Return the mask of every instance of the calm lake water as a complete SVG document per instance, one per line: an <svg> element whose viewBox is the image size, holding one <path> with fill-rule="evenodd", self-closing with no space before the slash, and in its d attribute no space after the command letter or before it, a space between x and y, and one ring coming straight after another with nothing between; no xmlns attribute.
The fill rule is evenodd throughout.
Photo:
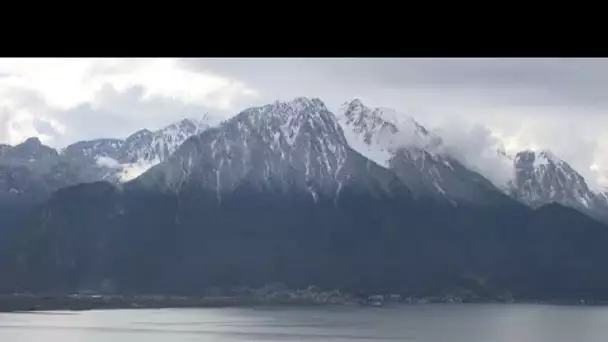
<svg viewBox="0 0 608 342"><path fill-rule="evenodd" d="M104 311L0 314L0 341L13 342L35 341L94 342L215 341L400 341L435 342L608 342L608 307L557 306L541 305L489 305L414 305L378 308L358 307L288 308L166 309L154 310L114 310Z"/></svg>

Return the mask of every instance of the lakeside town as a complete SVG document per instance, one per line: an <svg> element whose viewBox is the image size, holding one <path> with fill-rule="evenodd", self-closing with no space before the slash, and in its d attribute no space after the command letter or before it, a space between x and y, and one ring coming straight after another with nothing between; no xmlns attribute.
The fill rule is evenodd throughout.
<svg viewBox="0 0 608 342"><path fill-rule="evenodd" d="M89 291L67 295L44 295L22 294L0 295L0 312L30 311L73 310L114 309L161 308L231 307L289 305L341 305L381 307L392 304L463 303L486 302L512 302L516 301L509 295L495 298L484 298L471 293L455 295L431 296L403 296L399 294L362 294L356 295L343 293L337 290L331 291L324 291L314 286L304 289L290 290L280 284L274 284L257 289L241 288L223 293L218 289L211 289L203 296L151 295L130 295L100 294Z"/></svg>

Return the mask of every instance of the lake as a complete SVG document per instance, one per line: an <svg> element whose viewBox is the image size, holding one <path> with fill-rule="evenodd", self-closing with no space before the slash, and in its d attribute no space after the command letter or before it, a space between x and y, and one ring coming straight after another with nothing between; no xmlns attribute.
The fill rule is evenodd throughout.
<svg viewBox="0 0 608 342"><path fill-rule="evenodd" d="M608 307L562 306L518 304L477 304L455 305L407 305L376 308L366 307L301 307L126 310L70 312L0 313L0 341L15 342L35 341L94 342L217 341L397 341L432 342L608 342Z"/></svg>

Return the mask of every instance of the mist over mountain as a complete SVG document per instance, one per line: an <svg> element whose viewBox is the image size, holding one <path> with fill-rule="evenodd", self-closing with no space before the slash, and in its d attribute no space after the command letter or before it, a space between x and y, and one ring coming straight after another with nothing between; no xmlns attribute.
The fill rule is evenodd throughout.
<svg viewBox="0 0 608 342"><path fill-rule="evenodd" d="M506 199L491 182L476 172L468 168L452 155L441 137L423 127L412 118L385 108L368 108L358 99L344 104L338 118L344 128L349 144L370 159L394 172L414 193L416 197L440 199L455 204L459 203L494 204L504 202Z"/></svg>
<svg viewBox="0 0 608 342"><path fill-rule="evenodd" d="M482 127L476 126L468 131L454 122L453 128L432 131L422 126L412 118L388 108L368 108L359 99L344 103L338 116L340 124L344 127L349 144L373 161L396 172L408 187L420 196L431 196L448 198L452 201L462 200L474 202L478 192L485 194L477 198L477 203L488 203L488 197L495 196L498 201L505 198L497 195L497 190L533 208L555 203L574 208L608 224L607 193L592 190L582 175L549 150L532 151L528 149L509 156L505 151L502 142Z"/></svg>

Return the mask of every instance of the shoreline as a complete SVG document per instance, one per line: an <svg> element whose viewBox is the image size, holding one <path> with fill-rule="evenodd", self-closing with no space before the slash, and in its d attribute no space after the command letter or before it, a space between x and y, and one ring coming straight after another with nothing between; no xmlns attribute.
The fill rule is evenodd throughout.
<svg viewBox="0 0 608 342"><path fill-rule="evenodd" d="M311 297L307 298L265 297L188 297L184 296L104 295L0 295L0 313L34 313L48 311L69 311L74 312L96 310L145 309L209 308L250 307L301 307L330 306L393 307L397 305L425 305L434 304L455 305L478 304L526 304L549 305L582 306L608 306L608 301L554 300L462 300L458 301L433 298L409 298L405 300L393 301L386 301L379 304L370 303L364 300L352 297Z"/></svg>

